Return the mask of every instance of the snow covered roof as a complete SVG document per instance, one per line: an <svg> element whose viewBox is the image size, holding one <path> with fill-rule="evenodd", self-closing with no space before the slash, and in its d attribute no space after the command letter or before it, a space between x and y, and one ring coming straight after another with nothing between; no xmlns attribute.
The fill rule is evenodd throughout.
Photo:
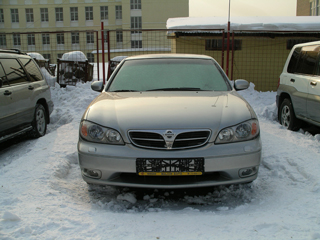
<svg viewBox="0 0 320 240"><path fill-rule="evenodd" d="M231 31L235 30L242 31L253 31L251 30L262 31L315 31L320 32L320 16L294 16L292 17L231 17L230 22L230 27ZM227 32L228 18L226 17L186 17L184 18L169 18L167 21L167 29L191 29L198 30L205 29L207 30L212 29L216 30L219 29L223 29Z"/></svg>
<svg viewBox="0 0 320 240"><path fill-rule="evenodd" d="M35 52L31 52L26 54L28 55L35 59L39 60L43 60L48 61L40 54Z"/></svg>
<svg viewBox="0 0 320 240"><path fill-rule="evenodd" d="M61 59L61 60L70 61L86 62L87 60L87 58L83 52L79 51L71 51L73 52L64 53Z"/></svg>

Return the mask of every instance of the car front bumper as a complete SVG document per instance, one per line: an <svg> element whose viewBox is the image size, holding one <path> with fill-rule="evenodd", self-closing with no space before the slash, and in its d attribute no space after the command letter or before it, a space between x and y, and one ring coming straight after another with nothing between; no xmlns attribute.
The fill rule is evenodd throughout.
<svg viewBox="0 0 320 240"><path fill-rule="evenodd" d="M236 184L250 182L256 179L261 159L261 144L260 137L253 140L242 142L216 145L210 142L203 147L185 150L165 151L144 149L135 147L131 144L121 145L115 145L99 144L85 141L80 138L78 144L79 163L83 179L88 183L117 186L145 188L162 188L166 189L179 188L189 188ZM136 172L136 158L159 158L163 159L192 158L204 158L205 168L204 174L199 176L139 176ZM101 174L96 178L89 177L84 173L89 170L97 171ZM247 176L239 176L248 169L253 169L253 172Z"/></svg>

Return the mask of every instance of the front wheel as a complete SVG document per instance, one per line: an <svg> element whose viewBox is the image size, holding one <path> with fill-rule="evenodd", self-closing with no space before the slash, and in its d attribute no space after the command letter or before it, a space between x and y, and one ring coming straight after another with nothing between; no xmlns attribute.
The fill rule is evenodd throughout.
<svg viewBox="0 0 320 240"><path fill-rule="evenodd" d="M280 107L280 112L279 110L280 116L279 121L280 119L280 124L287 128L289 130L295 131L299 129L300 127L300 122L296 117L294 113L293 107L291 101L288 99L284 99Z"/></svg>
<svg viewBox="0 0 320 240"><path fill-rule="evenodd" d="M31 137L38 138L44 136L46 132L47 128L47 124L46 111L42 104L37 104L35 110L34 118L32 124L33 129L31 132Z"/></svg>

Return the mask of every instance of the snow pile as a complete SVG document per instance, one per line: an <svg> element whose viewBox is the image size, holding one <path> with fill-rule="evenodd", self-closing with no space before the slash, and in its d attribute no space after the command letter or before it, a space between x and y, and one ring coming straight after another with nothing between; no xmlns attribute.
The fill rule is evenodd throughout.
<svg viewBox="0 0 320 240"><path fill-rule="evenodd" d="M262 31L314 31L318 32L320 27L320 16L300 16L298 17L231 17L230 23L230 27L231 31L236 30L247 31L251 30ZM227 31L228 21L227 17L188 17L186 18L169 18L167 21L167 29L199 29L197 30L206 29L216 29L214 30L222 29Z"/></svg>
<svg viewBox="0 0 320 240"><path fill-rule="evenodd" d="M71 51L73 52L64 53L61 59L61 60L68 61L83 62L87 61L87 59L84 53L80 51Z"/></svg>
<svg viewBox="0 0 320 240"><path fill-rule="evenodd" d="M306 131L293 132L285 130L275 119L277 109L274 103L276 92L255 92L253 83L247 90L239 92L253 107L259 117L263 147L262 162L257 180L250 184L197 189L167 190L118 188L106 186L89 186L82 180L78 163L77 150L77 143L80 119L86 107L99 93L92 91L89 83L63 88L51 87L52 98L55 104L47 134L41 138L33 140L27 140L0 150L0 239L176 239L307 239L320 239L320 199L320 135L312 135Z"/></svg>
<svg viewBox="0 0 320 240"><path fill-rule="evenodd" d="M57 77L56 76L52 76L45 67L41 67L40 70L41 71L49 86L54 87L57 80Z"/></svg>

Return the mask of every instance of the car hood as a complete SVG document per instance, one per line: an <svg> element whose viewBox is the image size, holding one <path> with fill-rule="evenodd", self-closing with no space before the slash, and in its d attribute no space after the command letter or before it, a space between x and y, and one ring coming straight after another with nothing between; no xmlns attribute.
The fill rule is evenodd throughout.
<svg viewBox="0 0 320 240"><path fill-rule="evenodd" d="M226 127L232 126L252 118L257 118L249 104L240 96L235 91L225 92L202 92L133 92L128 93L104 92L99 95L88 107L82 118L103 126L118 130L123 136L125 141L129 141L126 137L128 130L147 130L192 129L210 129L212 132L212 139L216 136L220 130Z"/></svg>

